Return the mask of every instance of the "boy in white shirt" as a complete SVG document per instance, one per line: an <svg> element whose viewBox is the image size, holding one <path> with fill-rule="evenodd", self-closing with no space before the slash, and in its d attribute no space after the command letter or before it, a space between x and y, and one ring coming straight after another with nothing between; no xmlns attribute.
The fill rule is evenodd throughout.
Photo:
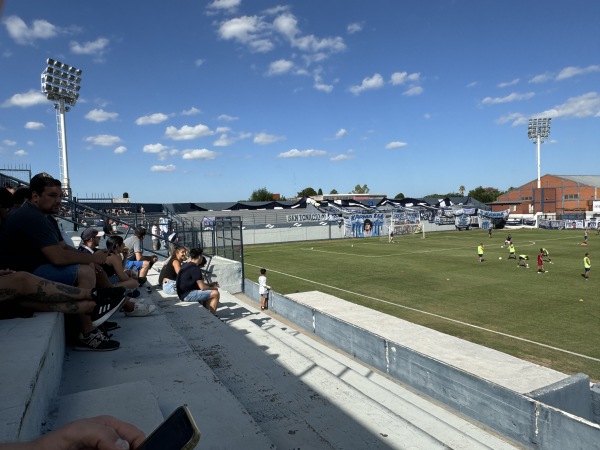
<svg viewBox="0 0 600 450"><path fill-rule="evenodd" d="M259 292L261 299L260 303L261 305L261 310L268 309L268 297L270 288L267 284L266 269L262 268L260 270L260 275L258 280L259 286Z"/></svg>

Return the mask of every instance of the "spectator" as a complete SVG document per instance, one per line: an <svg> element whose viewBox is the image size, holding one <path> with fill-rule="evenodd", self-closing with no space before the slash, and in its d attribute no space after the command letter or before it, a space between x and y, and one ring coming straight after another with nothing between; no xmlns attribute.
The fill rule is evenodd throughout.
<svg viewBox="0 0 600 450"><path fill-rule="evenodd" d="M111 236L107 239L106 246L109 254L103 268L109 277L109 280L113 286L120 286L134 291L129 297L135 298L140 295L137 289L138 284L138 280L132 276L133 274L125 269L125 259L128 255L128 251L125 247L122 236ZM143 301L136 302L129 300L123 307L125 314L132 317L141 317L149 315L156 309L155 305L144 304ZM137 295L133 294L137 292Z"/></svg>
<svg viewBox="0 0 600 450"><path fill-rule="evenodd" d="M139 287L143 286L147 280L147 273L152 266L158 259L156 255L150 256L143 256L143 241L147 233L146 228L139 226L134 229L134 235L126 239L124 243L129 252L125 267L130 270L134 268L138 273Z"/></svg>
<svg viewBox="0 0 600 450"><path fill-rule="evenodd" d="M258 279L259 285L259 294L261 298L260 302L261 310L268 309L268 302L269 292L271 288L267 283L266 270L265 268L260 268L260 275Z"/></svg>
<svg viewBox="0 0 600 450"><path fill-rule="evenodd" d="M12 192L2 186L0 189L0 228L8 216L10 210L13 206L14 201Z"/></svg>
<svg viewBox="0 0 600 450"><path fill-rule="evenodd" d="M34 311L47 312L51 311L69 314L89 314L97 325L106 317L101 311L102 307L112 302L122 300L124 293L124 288L92 289L82 289L47 280L23 271L17 272L4 268L0 273L0 305L13 301L24 307Z"/></svg>
<svg viewBox="0 0 600 450"><path fill-rule="evenodd" d="M177 276L176 283L176 288L179 299L190 302L199 302L215 316L220 298L220 294L218 290L219 285L215 282L206 284L204 281L204 275L201 269L206 263L206 259L202 255L202 249L193 248L189 250L190 261L183 264Z"/></svg>
<svg viewBox="0 0 600 450"><path fill-rule="evenodd" d="M176 279L179 272L184 261L187 251L185 247L178 246L173 253L173 255L167 259L162 268L159 275L159 285L161 285L164 292L171 295L177 295L176 286Z"/></svg>
<svg viewBox="0 0 600 450"><path fill-rule="evenodd" d="M159 220L160 235L163 238L165 247L169 246L168 245L169 225L169 221L167 217L161 217Z"/></svg>
<svg viewBox="0 0 600 450"><path fill-rule="evenodd" d="M152 243L153 250L156 251L160 250L161 246L160 237L160 228L159 230L158 222L155 221L151 227Z"/></svg>
<svg viewBox="0 0 600 450"><path fill-rule="evenodd" d="M15 191L13 195L13 206L9 212L9 215L13 211L19 208L30 196L30 191L29 187L25 186L19 186Z"/></svg>
<svg viewBox="0 0 600 450"><path fill-rule="evenodd" d="M53 281L86 289L93 289L96 284L96 275L94 265L104 263L108 252L101 250L92 254L80 252L65 243L55 218L52 216L60 210L62 193L61 182L47 174L41 173L33 177L30 183L31 199L8 217L0 235L0 267L9 267L18 271L26 271ZM117 341L111 340L100 330L96 328L89 315L81 314L80 319L80 330L75 347L76 350L104 351L117 349L120 345ZM117 311L126 297L123 297L121 303L115 307Z"/></svg>
<svg viewBox="0 0 600 450"><path fill-rule="evenodd" d="M104 222L103 231L106 239L106 236L114 234L118 234L116 223L112 218L105 218Z"/></svg>

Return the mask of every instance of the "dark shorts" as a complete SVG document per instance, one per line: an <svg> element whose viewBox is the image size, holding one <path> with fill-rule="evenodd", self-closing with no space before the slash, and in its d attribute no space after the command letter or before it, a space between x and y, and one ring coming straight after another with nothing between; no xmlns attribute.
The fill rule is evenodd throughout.
<svg viewBox="0 0 600 450"><path fill-rule="evenodd" d="M73 286L76 283L79 264L76 264L64 266L58 266L51 264L45 264L37 267L33 272L33 274L46 279L64 284Z"/></svg>
<svg viewBox="0 0 600 450"><path fill-rule="evenodd" d="M590 268L585 268L585 272L587 273L590 272Z"/></svg>

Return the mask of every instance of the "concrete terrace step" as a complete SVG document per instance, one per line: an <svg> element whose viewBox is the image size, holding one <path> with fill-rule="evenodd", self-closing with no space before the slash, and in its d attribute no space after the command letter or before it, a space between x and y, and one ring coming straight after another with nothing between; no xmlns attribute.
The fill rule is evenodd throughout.
<svg viewBox="0 0 600 450"><path fill-rule="evenodd" d="M168 300L169 305L146 317L127 317L120 312L111 317L122 327L113 331L113 338L121 341L121 348L115 351L98 353L74 351L67 347L65 358L64 373L59 394L63 402L68 398L74 398L80 406L83 398L94 414L106 408L130 419L135 425L138 399L132 403L130 398L155 396L161 414L165 417L181 404L187 404L202 433L200 448L205 449L220 449L249 448L264 449L273 448L273 444L240 403L219 380L205 362L194 353L179 331L172 326L168 319L173 310L187 309ZM73 417L73 412L63 413L60 401L55 417ZM161 298L154 291L145 301ZM149 423L144 430L152 429L156 423ZM224 327L218 319L210 316L213 321ZM134 384L144 380L144 385ZM193 308L198 309L197 303Z"/></svg>
<svg viewBox="0 0 600 450"><path fill-rule="evenodd" d="M4 346L0 355L0 442L19 440L28 440L38 437L50 406L58 391L63 367L64 349L64 336L63 315L56 313L36 313L32 318L19 318L7 320L0 320L0 340Z"/></svg>
<svg viewBox="0 0 600 450"><path fill-rule="evenodd" d="M168 315L170 321L180 330L195 352L205 359L215 373L243 405L279 448L462 448L469 449L492 448L516 448L507 442L417 395L330 349L313 342L309 343L306 337L240 301L227 293L223 293L219 315L229 328L235 329L238 333L223 333L221 325L192 305L190 311L179 309Z"/></svg>

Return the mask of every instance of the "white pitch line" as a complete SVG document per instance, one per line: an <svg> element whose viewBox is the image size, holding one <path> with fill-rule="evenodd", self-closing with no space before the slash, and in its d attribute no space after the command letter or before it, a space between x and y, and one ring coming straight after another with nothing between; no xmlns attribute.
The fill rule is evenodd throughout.
<svg viewBox="0 0 600 450"><path fill-rule="evenodd" d="M322 283L271 269L267 270L276 273L303 281L311 283L357 296L382 303L427 315L458 324L495 334L553 350L597 362L600 362L600 359L559 348L538 342L505 333L489 329L436 314L377 298ZM246 264L257 268L261 267L247 263Z"/></svg>

